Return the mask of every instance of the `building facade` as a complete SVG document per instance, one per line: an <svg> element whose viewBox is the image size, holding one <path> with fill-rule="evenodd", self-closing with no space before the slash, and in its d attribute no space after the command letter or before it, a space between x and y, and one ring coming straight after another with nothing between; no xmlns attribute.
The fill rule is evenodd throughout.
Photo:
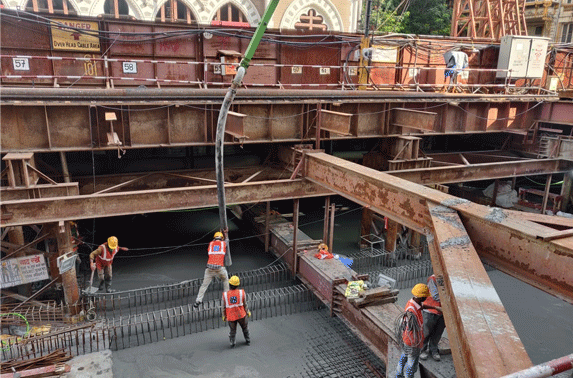
<svg viewBox="0 0 573 378"><path fill-rule="evenodd" d="M55 14L67 14L85 17L105 17L133 19L166 23L180 23L234 27L256 27L270 0L1 0L2 8L24 10L29 12ZM269 24L269 28L284 29L296 29L308 31L356 32L362 8L362 0L295 0L280 2Z"/></svg>
<svg viewBox="0 0 573 378"><path fill-rule="evenodd" d="M573 42L573 0L526 0L525 15L529 35L546 37L551 39L555 43L569 43Z"/></svg>

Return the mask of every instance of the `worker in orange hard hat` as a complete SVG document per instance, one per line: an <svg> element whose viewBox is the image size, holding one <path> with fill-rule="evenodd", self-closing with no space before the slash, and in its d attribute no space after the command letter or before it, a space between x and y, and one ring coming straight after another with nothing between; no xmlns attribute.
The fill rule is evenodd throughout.
<svg viewBox="0 0 573 378"><path fill-rule="evenodd" d="M193 306L196 308L202 303L205 293L213 278L218 277L223 281L224 291L229 291L229 283L228 274L224 264L225 255L227 251L227 246L222 232L219 231L214 234L214 240L210 242L208 249L208 260L204 275L204 279L197 296L195 304Z"/></svg>
<svg viewBox="0 0 573 378"><path fill-rule="evenodd" d="M230 290L223 293L222 302L222 320L229 322L230 332L229 336L231 348L235 346L235 337L237 329L237 323L241 326L246 344L250 346L250 340L247 317L251 317L251 313L248 309L246 295L244 289L238 289L240 282L239 276L234 275L229 280Z"/></svg>
<svg viewBox="0 0 573 378"><path fill-rule="evenodd" d="M116 236L112 236L107 239L107 242L102 244L90 254L90 266L92 271L97 268L98 276L100 280L99 290L103 290L105 285L105 292L107 293L111 292L112 268L113 259L119 250L128 251L128 248L118 246L118 240Z"/></svg>
<svg viewBox="0 0 573 378"><path fill-rule="evenodd" d="M420 283L414 286L412 290L413 297L407 303L405 307L405 311L402 316L398 318L397 330L399 334L396 335L401 345L403 352L399 360L395 378L412 378L418 368L419 357L424 343L423 320L422 310L423 308L423 303L430 294L429 290L427 285Z"/></svg>
<svg viewBox="0 0 573 378"><path fill-rule="evenodd" d="M328 247L326 244L322 243L318 245L318 254L317 252L314 256L315 258L323 260L324 259L331 259L333 258L333 254L328 251Z"/></svg>

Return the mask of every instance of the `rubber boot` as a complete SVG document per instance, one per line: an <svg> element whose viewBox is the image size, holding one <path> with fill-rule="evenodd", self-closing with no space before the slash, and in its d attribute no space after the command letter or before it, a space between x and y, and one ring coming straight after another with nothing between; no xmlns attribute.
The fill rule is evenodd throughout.
<svg viewBox="0 0 573 378"><path fill-rule="evenodd" d="M98 290L101 291L105 290L104 289L104 280L100 280L99 286Z"/></svg>
<svg viewBox="0 0 573 378"><path fill-rule="evenodd" d="M230 337L230 345L232 348L235 347L236 343L235 345L235 339L234 337Z"/></svg>
<svg viewBox="0 0 573 378"><path fill-rule="evenodd" d="M105 280L105 291L106 293L110 293L114 291L111 288L111 279L108 280Z"/></svg>

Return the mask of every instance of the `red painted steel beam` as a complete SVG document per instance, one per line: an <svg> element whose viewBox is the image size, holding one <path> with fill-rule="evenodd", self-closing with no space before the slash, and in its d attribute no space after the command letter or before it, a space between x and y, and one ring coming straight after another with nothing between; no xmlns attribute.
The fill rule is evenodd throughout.
<svg viewBox="0 0 573 378"><path fill-rule="evenodd" d="M438 280L446 324L450 338L452 353L458 377L498 377L513 371L525 369L531 366L531 362L507 313L477 254L457 212L450 208L429 202L433 236L428 239L428 244L435 274L444 280Z"/></svg>
<svg viewBox="0 0 573 378"><path fill-rule="evenodd" d="M437 167L392 171L388 173L394 176L413 182L426 185L433 184L442 184L493 179L498 179L519 176L541 175L565 172L573 170L573 161L556 159L540 159L538 160L508 161L504 162L475 164L461 166Z"/></svg>
<svg viewBox="0 0 573 378"><path fill-rule="evenodd" d="M365 167L319 152L307 152L305 172L307 178L380 214L387 216L416 231L428 235L431 223L427 207L427 200L457 210L478 253L508 273L547 292L573 303L573 277L570 273L573 269L573 237L544 241L543 238L554 234L557 229L527 220L527 214L522 217L498 208L491 208L449 195L393 176L389 174Z"/></svg>
<svg viewBox="0 0 573 378"><path fill-rule="evenodd" d="M217 189L215 185L204 186L136 191L116 193L106 193L98 195L70 196L48 199L40 199L5 201L1 202L0 223L2 227L82 219L96 218L183 209L203 208L217 206ZM239 184L226 184L226 191L228 205L297 198L316 197L331 195L330 191L306 180L298 180L278 180Z"/></svg>

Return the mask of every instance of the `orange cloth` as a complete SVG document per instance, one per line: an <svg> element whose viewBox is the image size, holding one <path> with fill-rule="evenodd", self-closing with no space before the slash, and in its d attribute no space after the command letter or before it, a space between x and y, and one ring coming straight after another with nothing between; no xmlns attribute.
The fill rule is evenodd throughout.
<svg viewBox="0 0 573 378"><path fill-rule="evenodd" d="M244 302L246 295L243 289L235 289L223 293L223 298L225 305L226 310L225 310L227 321L235 321L242 318L246 317L246 312L244 306Z"/></svg>
<svg viewBox="0 0 573 378"><path fill-rule="evenodd" d="M113 262L113 260L115 256L119 250L119 246L112 250L110 250L106 242L99 247L103 249L101 254L96 256L95 260L98 271L99 270L103 269L104 267L111 266Z"/></svg>
<svg viewBox="0 0 573 378"><path fill-rule="evenodd" d="M429 305L435 307L441 307L441 305L440 301L437 301L430 295L424 302L425 305ZM433 281L433 283L437 288L437 284L436 280L435 275L433 275L428 278L428 286L430 286L430 281ZM437 315L443 315L441 314L443 313L438 310L432 309L425 309L425 311L436 314Z"/></svg>
<svg viewBox="0 0 573 378"><path fill-rule="evenodd" d="M335 256L326 250L322 249L320 251L314 255L315 258L323 260L324 259L331 259Z"/></svg>
<svg viewBox="0 0 573 378"><path fill-rule="evenodd" d="M226 245L225 241L219 240L214 240L209 244L208 253L209 256L207 264L213 265L224 266L224 259L226 251Z"/></svg>

